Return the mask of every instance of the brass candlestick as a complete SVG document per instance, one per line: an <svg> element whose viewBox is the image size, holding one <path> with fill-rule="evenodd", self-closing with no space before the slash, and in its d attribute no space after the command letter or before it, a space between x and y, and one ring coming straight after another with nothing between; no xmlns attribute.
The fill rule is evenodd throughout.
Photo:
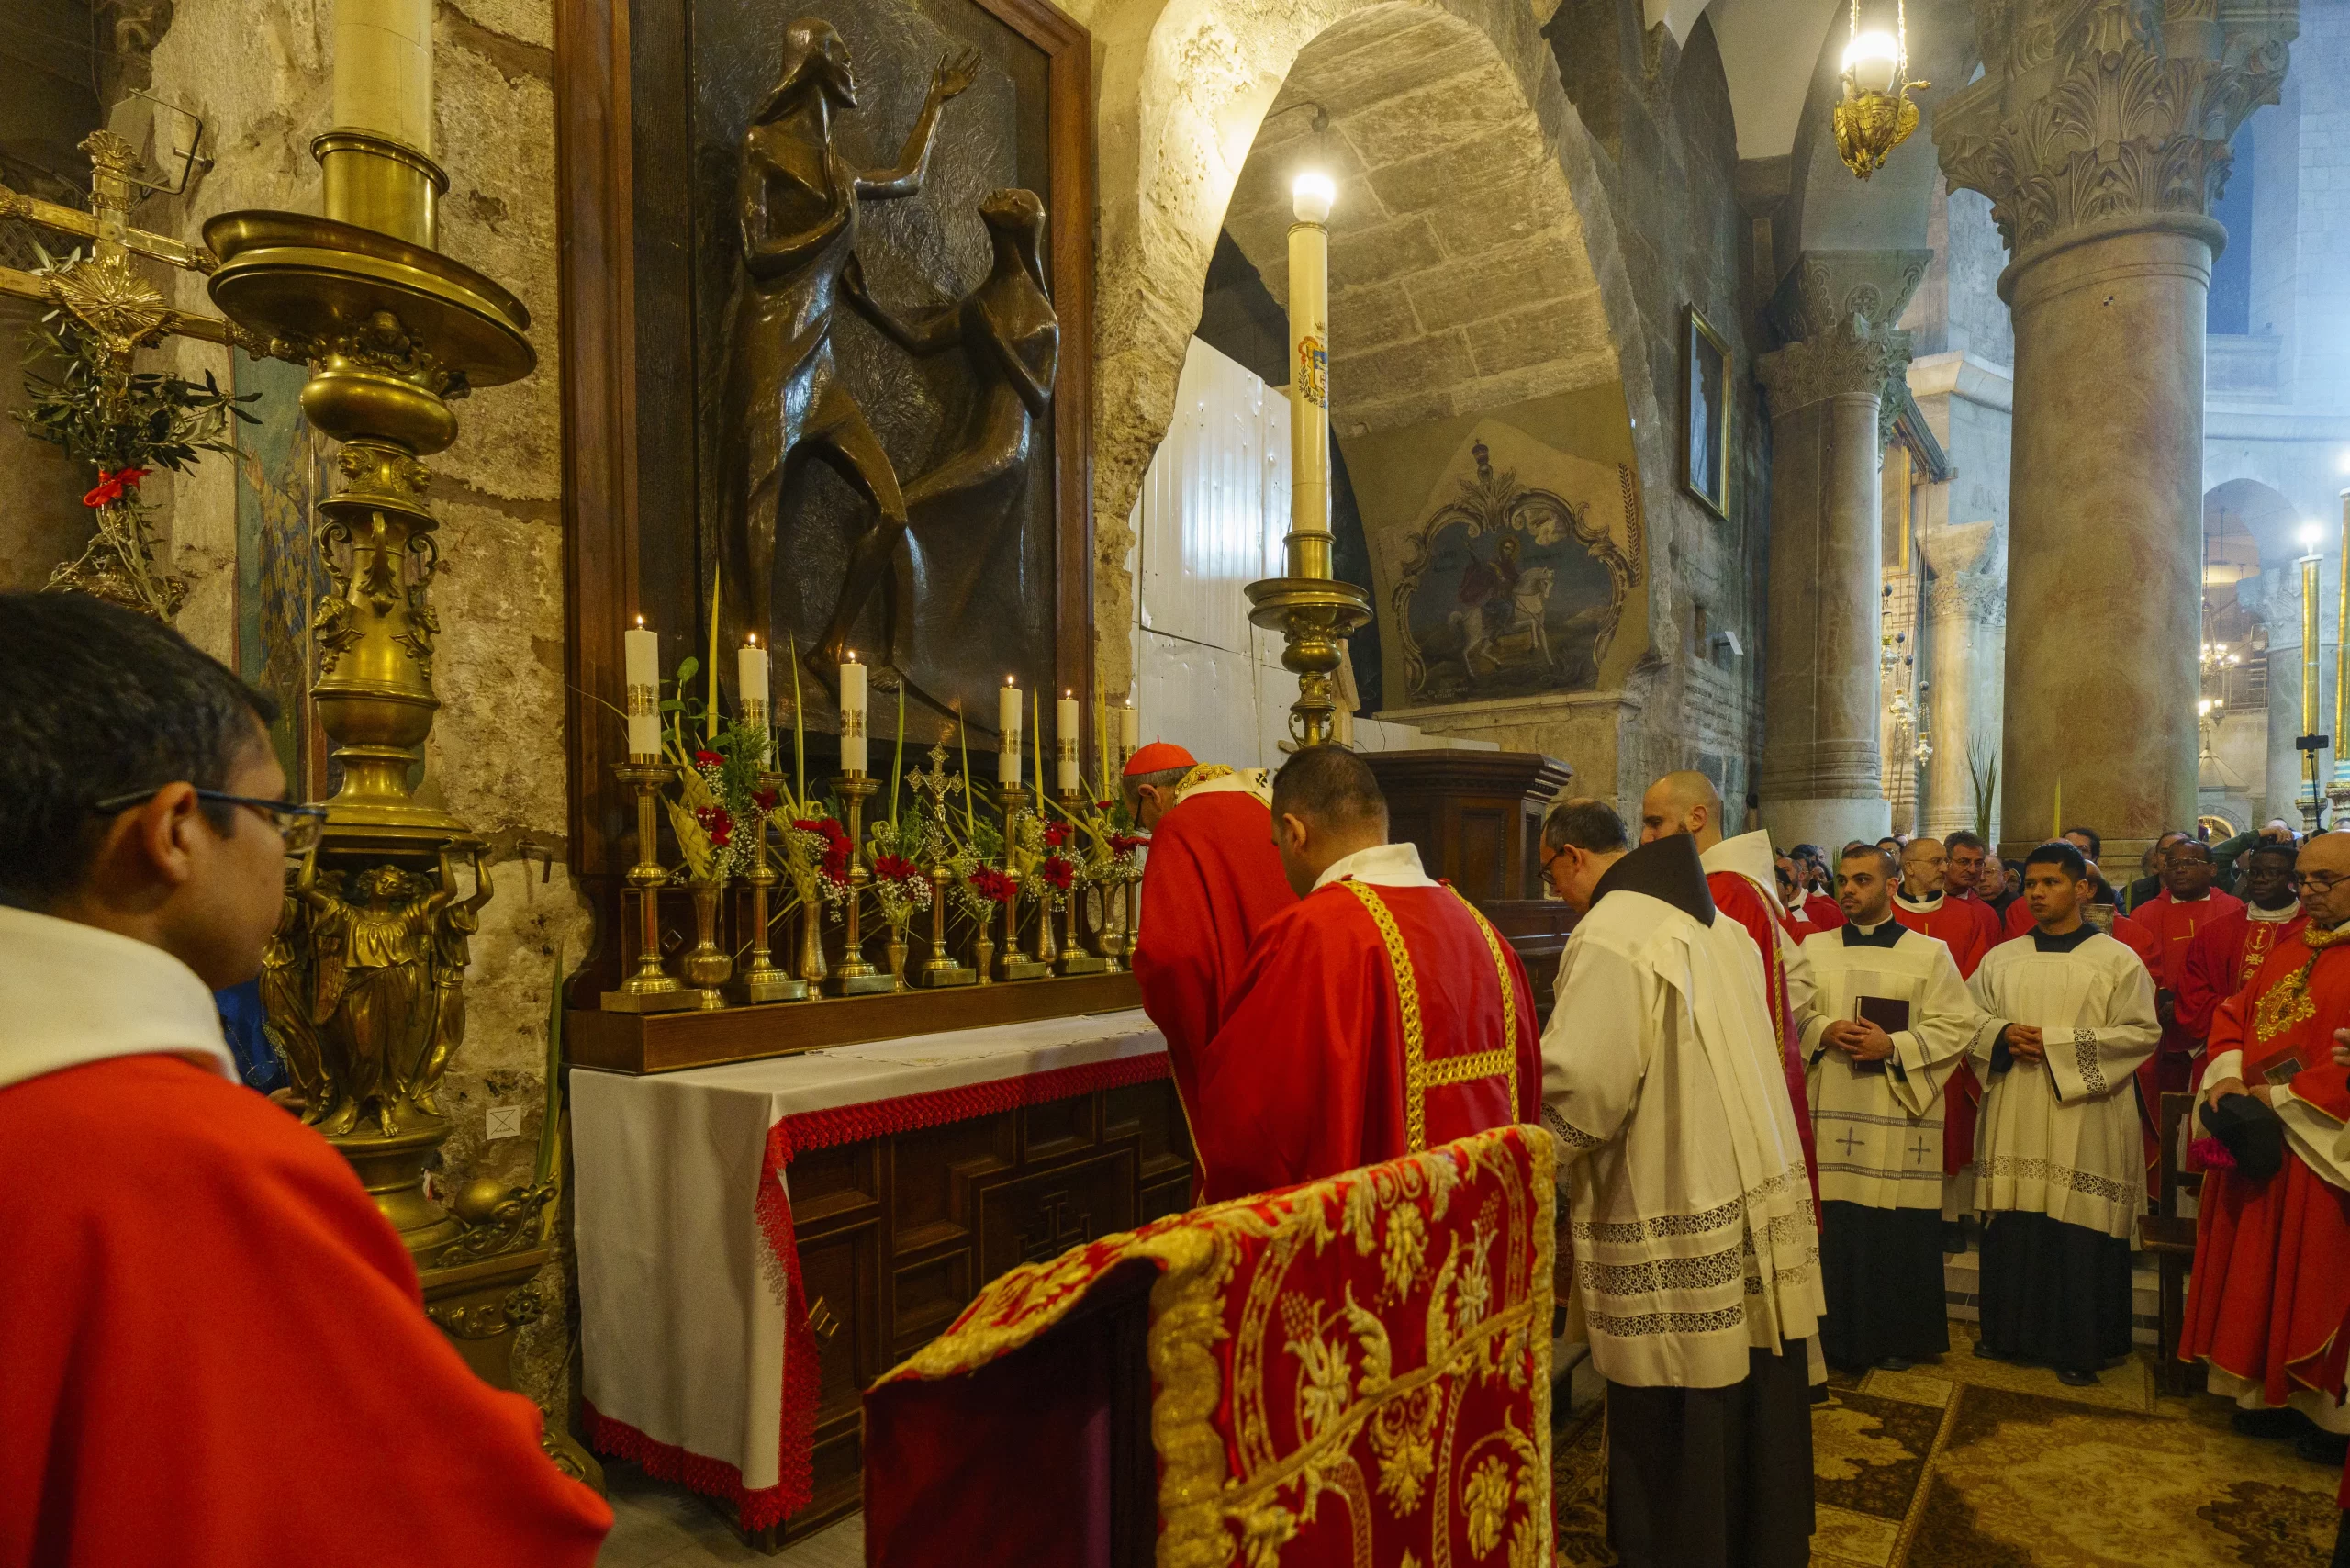
<svg viewBox="0 0 2350 1568"><path fill-rule="evenodd" d="M688 882L696 924L696 943L681 958L681 969L696 998L696 1005L702 1010L719 1010L728 1005L722 989L733 972L733 958L719 939L719 914L725 884L724 874L716 874Z"/></svg>
<svg viewBox="0 0 2350 1568"><path fill-rule="evenodd" d="M1032 960L1021 947L1019 934L1020 887L1024 879L1012 864L1021 818L1026 813L1027 792L1024 785L999 785L997 800L1003 814L1006 872L1013 890L1004 907L1003 949L996 966L997 978L1009 981L1043 978L1050 973L1049 963ZM1049 942L1049 924L1042 924Z"/></svg>
<svg viewBox="0 0 2350 1568"><path fill-rule="evenodd" d="M934 893L928 958L915 978L915 983L929 989L975 984L981 978L975 969L957 964L946 945L946 906L952 874L950 868L943 863L933 867L930 873Z"/></svg>
<svg viewBox="0 0 2350 1568"><path fill-rule="evenodd" d="M755 835L754 868L744 877L751 890L752 945L749 966L741 977L744 1000L754 1004L807 999L811 991L807 983L791 976L773 963L769 936L771 891L780 878L772 864L767 839L768 822L762 814ZM761 790L776 791L782 783L782 775L762 770L757 778Z"/></svg>
<svg viewBox="0 0 2350 1568"><path fill-rule="evenodd" d="M1123 870L1114 870L1102 882L1102 924L1097 941L1097 949L1103 961L1104 972L1116 973L1123 971L1122 956L1125 946L1121 927L1128 893L1126 878Z"/></svg>
<svg viewBox="0 0 2350 1568"><path fill-rule="evenodd" d="M1056 972L1065 977L1106 972L1109 967L1104 958L1086 951L1082 944L1080 908L1083 896L1083 887L1073 877L1065 909L1065 941ZM1074 823L1085 799L1080 791L1065 790L1060 792L1060 801L1066 815ZM1042 919L1049 926L1050 912L1047 906L1043 911ZM1104 921L1106 927L1107 909L1105 902Z"/></svg>
<svg viewBox="0 0 2350 1568"><path fill-rule="evenodd" d="M639 898L639 947L635 969L618 991L603 992L600 1005L607 1011L649 1013L698 1006L699 997L667 972L662 959L659 890L669 881L669 874L657 861L657 803L659 788L676 776L675 767L646 756L614 767L615 777L636 794L639 856L624 879Z"/></svg>
<svg viewBox="0 0 2350 1568"><path fill-rule="evenodd" d="M886 992L895 988L895 978L866 961L862 949L861 906L864 890L871 879L865 864L862 828L865 801L878 791L878 781L864 772L844 773L836 786L848 812L847 833L851 845L845 917L845 930L844 959L834 974L837 995L848 996Z"/></svg>

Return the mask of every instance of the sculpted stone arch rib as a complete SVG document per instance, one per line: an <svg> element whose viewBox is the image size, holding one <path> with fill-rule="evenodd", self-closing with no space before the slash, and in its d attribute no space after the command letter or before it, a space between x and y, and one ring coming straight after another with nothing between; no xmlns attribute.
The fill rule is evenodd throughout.
<svg viewBox="0 0 2350 1568"><path fill-rule="evenodd" d="M1559 84L1555 59L1529 6L1503 0L1107 0L1083 17L1100 46L1102 118L1097 129L1102 222L1096 330L1096 475L1097 625L1110 630L1098 650L1099 670L1111 690L1125 683L1131 654L1122 630L1133 619L1123 566L1133 541L1128 521L1148 461L1172 419L1174 396L1215 239L1260 126L1299 59L1330 28L1373 11L1420 19L1438 40L1508 75L1526 105L1514 143L1529 178L1556 170L1561 263L1578 272L1605 327L1604 360L1580 372L1592 379L1542 386L1539 374L1526 376L1519 396L1621 378L1642 472L1653 477L1671 471L1662 405L1641 345L1652 328L1640 319L1590 139ZM1334 243L1334 270L1343 265L1343 226ZM1337 367L1333 385L1343 406L1346 372ZM1505 375L1483 407L1505 400Z"/></svg>

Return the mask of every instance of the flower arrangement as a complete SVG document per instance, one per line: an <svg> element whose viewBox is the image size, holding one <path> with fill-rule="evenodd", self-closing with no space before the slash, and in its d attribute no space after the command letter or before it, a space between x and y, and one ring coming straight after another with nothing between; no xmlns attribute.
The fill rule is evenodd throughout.
<svg viewBox="0 0 2350 1568"><path fill-rule="evenodd" d="M875 895L885 924L896 929L909 926L916 913L928 912L934 902L934 890L929 874L912 858L901 852L904 848L919 848L920 831L909 834L902 845L901 824L885 819L873 824L870 832L871 852L868 858Z"/></svg>
<svg viewBox="0 0 2350 1568"><path fill-rule="evenodd" d="M94 465L97 480L82 499L95 514L96 529L82 555L53 572L49 588L84 592L170 622L185 598L185 581L154 567L154 545L139 497L139 485L158 467L184 474L206 453L231 453L229 421L261 422L240 407L261 394L237 395L220 387L207 369L200 385L173 374L133 371L130 343L118 346L62 305L28 331L28 365L62 365L54 380L27 375L28 404L11 412L28 436L62 447L71 458ZM78 250L61 261L41 252L38 273L73 299L86 291L90 279L113 275L85 263Z"/></svg>

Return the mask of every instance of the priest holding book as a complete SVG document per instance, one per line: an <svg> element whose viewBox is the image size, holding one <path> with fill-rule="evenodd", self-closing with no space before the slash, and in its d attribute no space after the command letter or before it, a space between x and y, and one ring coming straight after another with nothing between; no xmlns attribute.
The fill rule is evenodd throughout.
<svg viewBox="0 0 2350 1568"><path fill-rule="evenodd" d="M1811 935L1803 946L1815 981L1814 1012L1800 1025L1819 1162L1821 1261L1827 1305L1819 1338L1827 1364L1839 1371L1902 1370L1948 1350L1942 1245L1943 1091L1964 1058L1979 1016L1947 945L1895 919L1893 857L1873 845L1847 849L1837 868L1840 902L1848 923L1836 931Z"/></svg>

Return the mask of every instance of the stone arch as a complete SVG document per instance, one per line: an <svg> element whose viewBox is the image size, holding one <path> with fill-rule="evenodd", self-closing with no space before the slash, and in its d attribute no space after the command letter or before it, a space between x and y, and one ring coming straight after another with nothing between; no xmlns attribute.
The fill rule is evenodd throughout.
<svg viewBox="0 0 2350 1568"><path fill-rule="evenodd" d="M1373 34L1425 33L1408 43L1430 72L1468 77L1492 103L1516 102L1489 130L1513 183L1453 179L1455 210L1521 189L1539 191L1539 234L1557 250L1558 290L1538 303L1569 308L1581 327L1561 361L1460 378L1492 381L1485 407L1505 389L1621 380L1643 475L1656 476L1670 467L1657 389L1639 345L1645 339L1589 136L1567 98L1532 8L1516 0L1110 0L1090 17L1102 66L1098 138L1101 235L1096 315L1095 504L1100 670L1112 689L1125 681L1128 651L1121 630L1131 618L1123 564L1132 543L1128 521L1147 465L1172 419L1175 387L1199 310L1209 259L1268 113L1299 64L1332 63ZM1343 219L1334 227L1333 274L1348 265ZM1399 397L1389 410L1399 420L1416 417ZM1503 247L1529 236L1498 234ZM1333 377L1343 397L1343 361ZM1333 320L1342 356L1345 328Z"/></svg>

